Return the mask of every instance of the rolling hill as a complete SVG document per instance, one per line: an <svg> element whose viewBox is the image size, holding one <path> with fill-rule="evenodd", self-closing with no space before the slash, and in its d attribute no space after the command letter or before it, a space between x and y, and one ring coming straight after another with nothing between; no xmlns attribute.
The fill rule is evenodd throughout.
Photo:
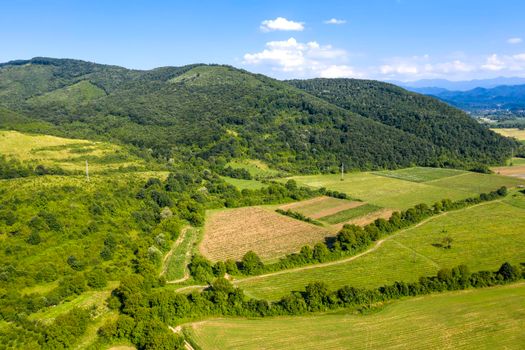
<svg viewBox="0 0 525 350"><path fill-rule="evenodd" d="M505 85L492 88L483 88L479 87L468 91L443 91L432 95L459 108L472 111L481 110L507 110L524 113L525 107L525 85Z"/></svg>
<svg viewBox="0 0 525 350"><path fill-rule="evenodd" d="M288 83L351 112L356 113L422 139L430 141L438 149L438 153L452 162L460 162L466 159L477 159L487 163L496 162L493 152L500 153L510 145L500 141L498 136L479 124L465 113L433 98L406 91L394 85L377 81L348 79L313 79L311 80L295 80Z"/></svg>
<svg viewBox="0 0 525 350"><path fill-rule="evenodd" d="M335 171L342 161L348 169L398 168L415 164L438 166L448 165L465 167L481 163L502 163L510 154L513 143L470 121L466 115L433 99L380 83L366 81L320 80L287 83L227 66L209 65L192 65L181 67L166 67L145 71L140 71L68 59L35 58L30 60L8 62L0 65L0 100L4 108L3 114L17 115L20 122L13 122L10 117L2 118L2 125L17 129L46 132L68 137L106 140L131 144L161 158L189 159L195 156L204 159L214 166L223 166L231 158L249 158L262 160L277 169L299 173ZM338 95L346 92L356 97L352 106L338 98L326 96L314 86L324 84L338 88Z"/></svg>

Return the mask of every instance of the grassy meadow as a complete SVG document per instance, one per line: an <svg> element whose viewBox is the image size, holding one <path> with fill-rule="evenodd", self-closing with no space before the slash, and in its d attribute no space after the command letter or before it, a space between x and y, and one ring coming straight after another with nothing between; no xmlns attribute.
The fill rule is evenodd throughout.
<svg viewBox="0 0 525 350"><path fill-rule="evenodd" d="M512 285L491 288L431 295L417 298L400 300L386 305L367 315L360 315L347 311L318 315L256 319L213 319L195 323L187 326L193 339L203 350L222 349L328 349L341 349L345 348L360 349L443 349L447 348L462 349L521 349L525 343L525 293L525 284L520 283Z"/></svg>
<svg viewBox="0 0 525 350"><path fill-rule="evenodd" d="M47 135L26 134L15 131L0 131L0 154L17 159L22 162L28 163L34 165L55 166L68 171L84 172L86 159L89 163L89 169L91 173L96 173L101 171L114 170L129 168L136 170L145 170L146 164L143 160L131 154L126 150L120 146L104 142L99 142L64 138Z"/></svg>
<svg viewBox="0 0 525 350"><path fill-rule="evenodd" d="M433 275L441 268L465 264L474 271L484 269L496 270L503 262L508 261L515 264L525 262L525 235L525 194L515 193L502 201L490 202L433 217L423 224L406 229L387 238L377 249L350 261L342 261L283 271L279 273L237 280L236 284L251 296L277 299L293 290L302 290L306 284L317 281L323 281L333 288L338 288L348 284L357 287L376 287L396 281L414 281L422 275ZM436 247L446 237L452 238L452 248L448 249Z"/></svg>
<svg viewBox="0 0 525 350"><path fill-rule="evenodd" d="M521 141L525 141L525 129L511 128L495 128L491 130L503 136L515 138Z"/></svg>
<svg viewBox="0 0 525 350"><path fill-rule="evenodd" d="M502 186L513 187L521 184L525 184L525 180L497 175L482 174L455 170L427 168L410 168L393 171L378 173L367 172L351 173L345 174L343 182L340 179L340 175L335 174L321 175L297 176L293 177L299 184L314 187L321 187L342 192L371 204L386 208L397 209L406 209L420 203L432 204L437 201L446 198L453 200L463 199L480 193L495 190Z"/></svg>

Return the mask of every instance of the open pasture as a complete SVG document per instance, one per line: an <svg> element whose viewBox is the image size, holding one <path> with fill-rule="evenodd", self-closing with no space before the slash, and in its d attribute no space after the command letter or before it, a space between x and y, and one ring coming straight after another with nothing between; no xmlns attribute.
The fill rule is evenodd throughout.
<svg viewBox="0 0 525 350"><path fill-rule="evenodd" d="M298 212L306 216L314 219L318 219L335 214L348 209L356 208L365 204L364 202L352 201L325 196L321 196L311 199L287 204L279 206L280 209Z"/></svg>
<svg viewBox="0 0 525 350"><path fill-rule="evenodd" d="M497 167L491 168L495 173L500 175L516 177L523 179L525 179L525 158L514 158L510 161L508 166L501 167Z"/></svg>
<svg viewBox="0 0 525 350"><path fill-rule="evenodd" d="M131 155L124 149L119 146L103 142L97 142L84 140L70 139L46 135L27 134L14 131L0 131L0 154L17 159L23 162L27 162L33 165L57 166L65 170L74 171L85 171L85 161L88 160L91 173L94 172L122 167L127 167L134 166L142 169L145 165L143 160Z"/></svg>
<svg viewBox="0 0 525 350"><path fill-rule="evenodd" d="M254 159L244 159L240 160L234 160L230 161L227 165L233 168L240 168L244 169L248 171L252 177L257 178L267 178L274 177L279 175L279 171L270 168L267 164L262 161Z"/></svg>
<svg viewBox="0 0 525 350"><path fill-rule="evenodd" d="M495 128L491 130L503 136L515 138L522 141L525 141L525 129L511 128Z"/></svg>
<svg viewBox="0 0 525 350"><path fill-rule="evenodd" d="M348 284L357 287L376 287L399 280L404 281L411 281L423 275L433 275L441 268L466 264L471 270L496 269L505 261L517 264L525 261L525 235L525 196L517 192L515 197L512 193L504 201L488 202L480 205L442 214L431 218L424 223L394 234L386 238L382 244L372 246L368 253L351 260L347 259L323 264L303 267L262 276L236 280L236 284L250 295L273 299L277 299L295 290L302 290L306 284L316 281L323 281L333 288L338 288ZM446 236L452 239L451 249L445 249L438 246Z"/></svg>
<svg viewBox="0 0 525 350"><path fill-rule="evenodd" d="M194 323L187 326L193 339L203 350L222 349L375 349L443 349L447 348L464 349L521 349L525 343L525 292L525 284L520 283L507 286L430 295L422 297L402 300L388 304L376 312L366 315L361 315L346 311L317 315L252 319L215 319Z"/></svg>
<svg viewBox="0 0 525 350"><path fill-rule="evenodd" d="M401 280L408 282L417 281L420 276L435 274L439 269L435 264L390 240L385 242L375 251L350 261L346 259L317 265L308 265L304 267L272 273L267 276L257 276L236 280L235 284L242 289L251 297L277 300L292 291L302 291L307 284L321 281L325 283L331 288L339 288L345 285L350 285L358 287L375 287Z"/></svg>
<svg viewBox="0 0 525 350"><path fill-rule="evenodd" d="M240 190L247 189L253 190L255 189L259 189L266 186L262 182L255 180L238 179L224 176L220 176L224 181Z"/></svg>
<svg viewBox="0 0 525 350"><path fill-rule="evenodd" d="M268 261L298 250L304 245L321 241L331 233L327 229L288 217L260 207L245 207L243 208L213 211L208 213L205 228L205 233L200 248L202 254L213 261L230 259L240 259L249 250L255 251L263 260Z"/></svg>
<svg viewBox="0 0 525 350"><path fill-rule="evenodd" d="M406 209L420 203L432 204L437 201L446 198L453 200L457 200L476 195L480 193L495 190L502 186L513 187L521 184L525 184L524 180L504 176L483 174L467 172L461 172L457 175L442 177L429 175L429 172L435 171L443 176L443 169L424 168L426 178L436 178L436 180L429 180L425 182L417 182L379 175L368 172L353 173L345 174L344 180L340 181L340 175L333 174L301 176L291 177L300 184L318 188L322 187L346 193L352 197L361 199L365 202L385 208L396 209ZM404 176L408 176L406 172L414 171L422 179L421 168L404 169ZM448 168L446 172L450 175Z"/></svg>
<svg viewBox="0 0 525 350"><path fill-rule="evenodd" d="M374 172L374 174L398 179L415 182L425 182L458 175L466 172L464 171L454 169L440 168L414 167L412 168L408 168L397 170L391 170Z"/></svg>

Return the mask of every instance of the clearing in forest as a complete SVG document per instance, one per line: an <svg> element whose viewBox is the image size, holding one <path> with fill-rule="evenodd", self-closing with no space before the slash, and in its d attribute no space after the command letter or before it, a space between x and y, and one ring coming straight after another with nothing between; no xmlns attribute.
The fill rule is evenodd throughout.
<svg viewBox="0 0 525 350"><path fill-rule="evenodd" d="M138 170L145 169L145 162L141 159L132 155L122 147L112 144L104 142L97 142L85 140L64 138L47 135L26 134L15 131L0 131L0 154L10 158L14 158L20 161L29 163L34 166L38 165L58 167L64 170L81 172L85 170L85 161L88 160L90 171L94 172L121 168L132 167Z"/></svg>
<svg viewBox="0 0 525 350"><path fill-rule="evenodd" d="M525 317L525 283L518 283L510 285L491 288L442 293L395 301L366 315L356 314L352 310L333 313L302 316L249 319L232 318L226 319L212 319L187 325L188 332L202 350L225 349L302 349L405 349L442 349L446 348L493 349L497 348L518 349L525 345Z"/></svg>
<svg viewBox="0 0 525 350"><path fill-rule="evenodd" d="M200 246L200 250L202 254L213 261L230 259L241 259L244 254L251 250L255 251L263 260L268 261L299 250L303 245L316 243L322 240L331 233L327 229L288 217L260 207L246 207L242 208L214 211L209 213L206 221L204 238Z"/></svg>
<svg viewBox="0 0 525 350"><path fill-rule="evenodd" d="M525 129L511 128L495 128L491 130L503 136L515 138L522 141L525 140Z"/></svg>

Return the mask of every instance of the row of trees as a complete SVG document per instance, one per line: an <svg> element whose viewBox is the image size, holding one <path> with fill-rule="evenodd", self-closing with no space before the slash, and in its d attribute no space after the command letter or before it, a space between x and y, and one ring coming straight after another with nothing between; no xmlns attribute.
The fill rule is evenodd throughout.
<svg viewBox="0 0 525 350"><path fill-rule="evenodd" d="M213 316L240 316L259 317L285 315L296 315L339 308L354 307L359 309L368 308L378 303L403 297L412 297L437 292L494 286L515 282L525 277L519 266L513 265L506 262L496 271L482 271L471 273L465 264L449 269L441 269L435 277L422 277L415 283L397 282L374 289L355 288L351 286L345 286L336 290L330 290L324 282L309 283L302 292L293 292L276 302L247 298L241 289L235 287L225 278L217 278L204 292L194 292L188 295L176 293L160 288L151 289L143 279L135 276L122 281L121 286L114 291L113 298L119 299L121 315L119 319L102 327L98 333L107 339L132 339L140 349L154 348L143 342L144 332L144 324L154 324L159 321L172 325L198 318ZM174 338L172 342L179 341Z"/></svg>
<svg viewBox="0 0 525 350"><path fill-rule="evenodd" d="M299 252L287 255L275 263L264 265L255 252L250 251L239 261L229 260L213 264L201 256L195 256L189 266L189 270L195 280L201 282L210 282L217 277L222 277L226 273L233 275L254 275L291 268L308 264L313 264L336 260L346 256L351 256L366 249L373 242L387 235L415 224L433 215L448 211L457 209L506 196L507 192L506 186L489 193L483 193L478 196L456 201L444 199L435 203L431 206L420 204L401 212L394 212L388 220L380 218L363 227L355 225L344 225L334 239L329 239L323 242L319 242L312 247L304 245ZM283 214L293 216L293 214L283 211Z"/></svg>

